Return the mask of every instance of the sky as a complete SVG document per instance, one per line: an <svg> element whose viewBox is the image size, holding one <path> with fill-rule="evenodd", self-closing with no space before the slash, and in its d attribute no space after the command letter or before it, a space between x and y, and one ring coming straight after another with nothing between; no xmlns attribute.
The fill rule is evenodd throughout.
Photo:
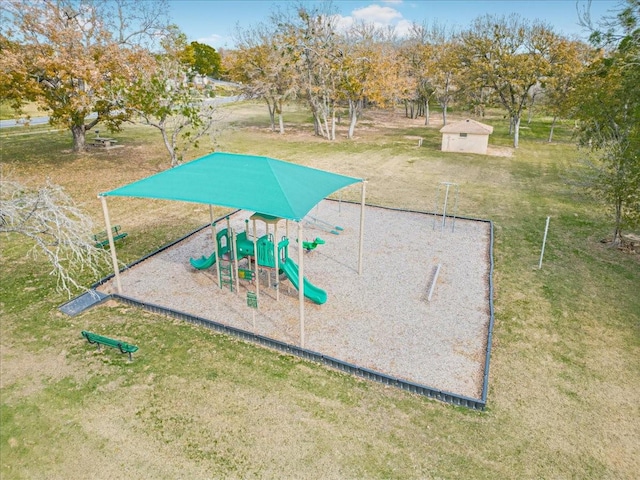
<svg viewBox="0 0 640 480"><path fill-rule="evenodd" d="M333 5L339 12L339 25L346 26L357 20L362 20L382 26L393 26L399 36L406 32L411 22L436 24L449 28L463 28L469 26L474 19L485 14L499 15L515 13L526 19L544 21L554 27L555 31L569 37L577 36L586 39L588 35L578 23L577 9L583 9L589 5L588 0L394 0L367 1L334 0ZM170 0L171 20L187 35L188 40L208 44L217 49L234 47L233 35L237 27L248 29L261 22L266 22L276 6L286 9L294 1L242 0ZM592 0L590 10L592 18L596 20L616 10L619 0ZM318 2L306 0L304 4L311 5Z"/></svg>

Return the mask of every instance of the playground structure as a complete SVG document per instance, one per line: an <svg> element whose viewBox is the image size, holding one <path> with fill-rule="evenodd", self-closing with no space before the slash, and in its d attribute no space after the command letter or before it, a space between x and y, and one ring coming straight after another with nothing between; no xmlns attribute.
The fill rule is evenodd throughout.
<svg viewBox="0 0 640 480"><path fill-rule="evenodd" d="M227 226L219 231L216 230L217 222L211 223L215 239L213 252L209 255L194 259L190 257L190 263L195 269L204 270L215 265L220 288L228 285L231 291L239 291L239 280L247 280L255 283L256 297L259 298L261 272L266 273L268 287L275 286L277 300L279 296L280 275L284 275L298 291L300 278L298 264L288 256L289 241L287 224L287 233L276 244L274 240L277 236L277 226L281 218L264 214L256 213L250 217L253 227L251 235L248 228L249 220L245 220L245 230L236 234L228 221L230 217L226 216ZM327 293L303 276L304 296L318 305L327 302ZM324 243L323 239L317 238L312 242L303 242L303 249L309 251ZM255 221L262 221L267 229L265 234L258 236ZM241 260L246 262L240 267ZM274 228L271 234L270 227Z"/></svg>

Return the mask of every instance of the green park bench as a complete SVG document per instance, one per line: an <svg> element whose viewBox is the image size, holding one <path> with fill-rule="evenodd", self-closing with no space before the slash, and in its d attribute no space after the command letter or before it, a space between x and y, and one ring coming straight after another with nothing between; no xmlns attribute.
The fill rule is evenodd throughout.
<svg viewBox="0 0 640 480"><path fill-rule="evenodd" d="M107 231L106 230L93 235L93 239L96 247L106 247L109 243ZM121 239L125 238L128 234L122 231L120 225L112 226L112 231L114 242Z"/></svg>
<svg viewBox="0 0 640 480"><path fill-rule="evenodd" d="M91 344L97 344L99 350L102 344L103 345L119 349L121 353L128 353L130 362L132 359L132 354L140 348L138 346L132 345L125 342L113 339L85 331L80 332L85 339Z"/></svg>

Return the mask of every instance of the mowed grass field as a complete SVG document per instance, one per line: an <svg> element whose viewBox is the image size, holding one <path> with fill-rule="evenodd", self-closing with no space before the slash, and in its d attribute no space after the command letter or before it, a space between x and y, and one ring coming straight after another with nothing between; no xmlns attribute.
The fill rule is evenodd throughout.
<svg viewBox="0 0 640 480"><path fill-rule="evenodd" d="M45 258L29 256L30 245L17 235L0 238L0 398L0 477L9 479L100 478L322 478L475 479L558 478L633 479L640 470L640 406L640 259L599 243L612 229L606 210L569 185L577 153L566 127L557 129L554 143L546 144L549 122L537 119L521 130L521 148L513 151L502 117L485 119L496 127L490 143L503 157L440 153L440 120L436 114L430 127L401 113L366 112L353 141L344 138L344 124L335 143L313 137L309 115L302 109L289 109L285 136L270 132L265 106L247 102L229 107L217 144L218 150L265 155L367 179L367 200L374 204L433 212L439 182L448 181L460 184L457 215L491 219L495 228L495 322L487 411L476 413L366 381L179 322L111 302L71 318L56 310L68 298L57 292ZM144 127L130 127L115 135L126 148L72 155L69 134L62 132L24 134L23 130L0 131L2 175L36 186L48 180L61 185L96 220L96 231L104 227L97 194L164 169L170 164L157 133ZM209 221L208 206L113 197L109 202L112 221L130 234L118 247L120 260L129 262ZM132 363L112 349L98 352L80 336L81 329L106 334L141 346ZM552 219L542 270L537 269L546 217ZM359 200L359 188L343 190L341 198ZM81 281L87 286L97 279L87 276ZM205 146L192 157L209 152ZM418 148L416 135L425 139Z"/></svg>

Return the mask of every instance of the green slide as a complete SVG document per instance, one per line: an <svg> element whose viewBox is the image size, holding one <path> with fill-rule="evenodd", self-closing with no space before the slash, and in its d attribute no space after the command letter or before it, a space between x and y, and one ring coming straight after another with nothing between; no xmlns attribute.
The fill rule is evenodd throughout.
<svg viewBox="0 0 640 480"><path fill-rule="evenodd" d="M253 242L247 239L246 232L242 232L236 235L237 245L237 258L240 259L253 254ZM229 252L230 237L226 228L216 234L217 244L219 256L223 256ZM208 257L204 256L198 259L190 258L190 264L195 268L201 270L207 269L216 263L215 252ZM225 241L221 242L224 237Z"/></svg>
<svg viewBox="0 0 640 480"><path fill-rule="evenodd" d="M193 267L200 270L206 269L210 267L215 264L216 260L215 256L215 252L208 257L204 256L198 259L190 258L190 262Z"/></svg>
<svg viewBox="0 0 640 480"><path fill-rule="evenodd" d="M318 304L324 304L327 300L327 293L323 290L309 282L305 276L304 278L304 295L312 301ZM297 290L299 287L299 271L298 266L294 261L287 257L284 265L280 265L280 267Z"/></svg>

